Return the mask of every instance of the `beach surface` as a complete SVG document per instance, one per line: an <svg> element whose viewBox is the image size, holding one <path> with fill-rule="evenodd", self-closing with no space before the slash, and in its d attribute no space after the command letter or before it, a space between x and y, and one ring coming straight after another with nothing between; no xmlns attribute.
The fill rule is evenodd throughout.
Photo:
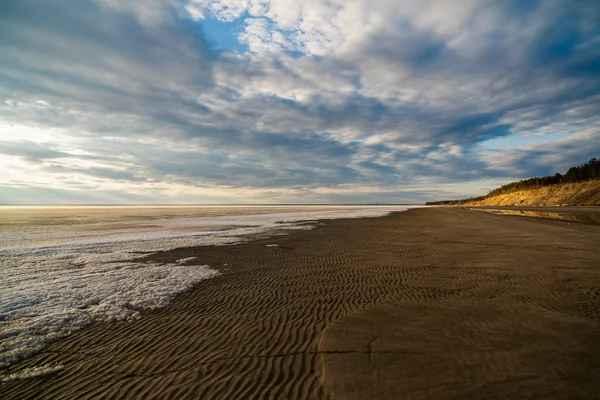
<svg viewBox="0 0 600 400"><path fill-rule="evenodd" d="M0 381L0 399L170 398L174 399L319 398L348 399L502 399L507 398L600 399L600 225L507 215L450 207L412 209L378 218L322 220L316 228L234 245L183 248L147 255L135 261L171 263L194 256L221 274L197 283L191 291L179 295L165 308L144 311L137 321L111 323L97 322L56 342L8 371L16 378Z"/></svg>

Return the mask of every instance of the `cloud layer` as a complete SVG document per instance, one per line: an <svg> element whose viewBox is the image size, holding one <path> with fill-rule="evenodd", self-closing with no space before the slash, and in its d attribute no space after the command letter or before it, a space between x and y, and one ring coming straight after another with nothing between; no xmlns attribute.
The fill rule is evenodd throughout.
<svg viewBox="0 0 600 400"><path fill-rule="evenodd" d="M63 1L7 0L0 5L0 159L0 203L117 202L269 203L274 202L413 202L475 194L514 179L564 170L600 154L600 4L594 1L395 1L173 0L150 0L125 6L116 0ZM231 51L215 47L214 24L229 28L240 45Z"/></svg>

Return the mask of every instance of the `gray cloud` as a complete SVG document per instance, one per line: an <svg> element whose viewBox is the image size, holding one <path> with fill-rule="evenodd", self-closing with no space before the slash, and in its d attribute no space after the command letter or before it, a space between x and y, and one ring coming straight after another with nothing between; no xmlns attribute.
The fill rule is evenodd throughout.
<svg viewBox="0 0 600 400"><path fill-rule="evenodd" d="M47 159L54 159L58 158L69 157L70 154L63 152L54 150L44 145L28 141L2 141L0 144L0 154L22 157L34 162L40 162Z"/></svg>
<svg viewBox="0 0 600 400"><path fill-rule="evenodd" d="M57 0L42 3L10 0L0 5L0 123L57 133L56 139L37 142L35 138L1 137L0 152L38 165L39 180L59 181L72 188L69 175L86 176L99 182L134 183L137 190L157 195L149 185L182 185L191 189L224 187L259 191L265 199L341 201L362 201L371 197L343 189L354 185L377 188L377 198L400 201L402 197L426 200L439 195L439 184L462 184L484 180L500 181L546 173L586 161L600 152L598 118L600 107L600 6L595 2L475 2L472 7L457 6L450 10L447 2L434 2L428 10L409 4L396 13L385 0L373 3L364 13L379 16L378 22L354 35L335 22L346 14L323 14L323 24L288 39L297 41L293 47L312 54L268 50L273 36L258 38L264 46L244 54L212 51L201 21L193 21L182 11L186 1L157 0L140 7L107 0L72 2ZM486 141L505 138L507 148L487 148ZM509 145L523 137L541 137L528 146ZM351 17L352 5L362 3L358 0L341 6ZM410 193L401 190L412 185L421 187ZM323 195L318 188L340 189ZM21 179L16 171L12 183Z"/></svg>

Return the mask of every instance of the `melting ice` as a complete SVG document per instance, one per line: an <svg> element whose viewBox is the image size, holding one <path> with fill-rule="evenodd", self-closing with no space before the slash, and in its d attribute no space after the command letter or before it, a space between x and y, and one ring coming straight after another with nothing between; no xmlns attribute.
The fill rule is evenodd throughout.
<svg viewBox="0 0 600 400"><path fill-rule="evenodd" d="M353 209L272 213L249 215L228 215L212 217L190 217L150 218L104 222L99 220L76 223L11 224L3 225L0 230L0 362L0 368L9 366L37 352L49 343L94 321L118 321L139 318L139 309L163 307L176 295L190 289L197 282L214 276L220 273L196 259L182 259L169 264L143 263L132 261L142 254L182 247L208 245L225 245L280 231L294 229L311 229L311 225L298 222L322 219L375 217L384 215L399 208Z"/></svg>

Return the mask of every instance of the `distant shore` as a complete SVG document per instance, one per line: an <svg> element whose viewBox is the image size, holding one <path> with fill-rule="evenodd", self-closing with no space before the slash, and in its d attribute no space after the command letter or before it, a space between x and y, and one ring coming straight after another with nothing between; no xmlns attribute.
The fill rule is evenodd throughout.
<svg viewBox="0 0 600 400"><path fill-rule="evenodd" d="M600 226L545 219L520 218L453 207L415 208L380 218L321 221L317 228L230 246L210 246L178 249L149 256L144 259L164 262L193 256L221 272L219 276L203 281L164 308L145 312L139 321L123 323L97 323L51 345L48 349L3 374L18 374L44 367L56 369L44 376L0 382L0 399L160 398L274 398L380 399L517 398L522 397L600 399L600 262Z"/></svg>

